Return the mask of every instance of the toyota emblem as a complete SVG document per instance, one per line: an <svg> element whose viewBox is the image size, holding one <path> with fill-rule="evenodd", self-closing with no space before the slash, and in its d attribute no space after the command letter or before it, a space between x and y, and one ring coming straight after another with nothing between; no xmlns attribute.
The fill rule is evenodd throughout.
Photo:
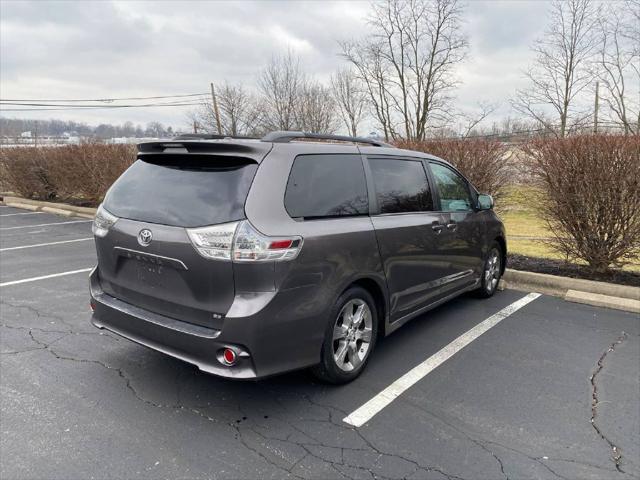
<svg viewBox="0 0 640 480"><path fill-rule="evenodd" d="M144 229L139 232L138 237L138 243L142 246L147 246L151 243L153 236L152 237L152 232L148 229Z"/></svg>

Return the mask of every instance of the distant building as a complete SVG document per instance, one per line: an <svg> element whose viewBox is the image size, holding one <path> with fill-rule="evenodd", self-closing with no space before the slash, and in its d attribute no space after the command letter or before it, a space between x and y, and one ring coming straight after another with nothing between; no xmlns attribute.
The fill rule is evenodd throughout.
<svg viewBox="0 0 640 480"><path fill-rule="evenodd" d="M24 131L26 132L22 132L20 135L21 138L32 138L32 134L31 131Z"/></svg>

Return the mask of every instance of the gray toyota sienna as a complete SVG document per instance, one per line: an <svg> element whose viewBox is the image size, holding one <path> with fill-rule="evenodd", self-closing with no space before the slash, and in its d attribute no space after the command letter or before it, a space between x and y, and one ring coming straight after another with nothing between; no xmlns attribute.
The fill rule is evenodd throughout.
<svg viewBox="0 0 640 480"><path fill-rule="evenodd" d="M255 379L309 366L323 380L337 384L351 381L361 373L372 354L378 338L390 334L407 321L465 292L474 291L479 297L493 296L505 267L506 247L504 226L493 210L492 197L480 194L450 163L431 155L395 148L372 139L293 132L272 132L260 140L185 135L172 140L139 144L137 161L112 185L97 213L93 226L98 262L89 279L94 325L196 366L204 372L237 379Z"/></svg>

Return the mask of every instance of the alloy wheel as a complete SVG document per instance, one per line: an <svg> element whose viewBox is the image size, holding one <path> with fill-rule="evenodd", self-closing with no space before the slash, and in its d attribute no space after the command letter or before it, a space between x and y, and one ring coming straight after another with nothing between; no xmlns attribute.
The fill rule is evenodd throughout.
<svg viewBox="0 0 640 480"><path fill-rule="evenodd" d="M496 288L498 284L500 277L501 267L500 252L495 248L493 248L490 253L485 269L484 276L485 274L485 288L488 293L492 293Z"/></svg>
<svg viewBox="0 0 640 480"><path fill-rule="evenodd" d="M352 371L360 366L365 360L370 349L372 337L372 314L368 305L364 300L356 298L348 301L340 311L335 322L333 332L333 357L338 368L346 372Z"/></svg>

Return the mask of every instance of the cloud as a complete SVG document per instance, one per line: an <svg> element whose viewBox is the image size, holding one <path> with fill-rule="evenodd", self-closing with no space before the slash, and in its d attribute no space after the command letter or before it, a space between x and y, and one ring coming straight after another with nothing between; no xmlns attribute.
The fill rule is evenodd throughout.
<svg viewBox="0 0 640 480"><path fill-rule="evenodd" d="M368 29L365 20L370 5L365 2L248 2L87 2L81 1L35 2L3 2L0 23L0 78L3 98L98 98L207 92L209 82L228 81L254 85L259 71L271 57L290 48L301 56L302 63L311 76L324 81L345 62L339 56L338 40L362 37ZM520 72L529 60L529 44L544 28L546 5L542 2L471 1L465 13L465 27L471 43L470 59L458 70L462 85L455 94L463 107L481 100L505 100L520 82ZM33 118L55 117L87 121L91 123L158 120L179 127L185 126L186 109L96 110L82 112L44 112L27 114Z"/></svg>

